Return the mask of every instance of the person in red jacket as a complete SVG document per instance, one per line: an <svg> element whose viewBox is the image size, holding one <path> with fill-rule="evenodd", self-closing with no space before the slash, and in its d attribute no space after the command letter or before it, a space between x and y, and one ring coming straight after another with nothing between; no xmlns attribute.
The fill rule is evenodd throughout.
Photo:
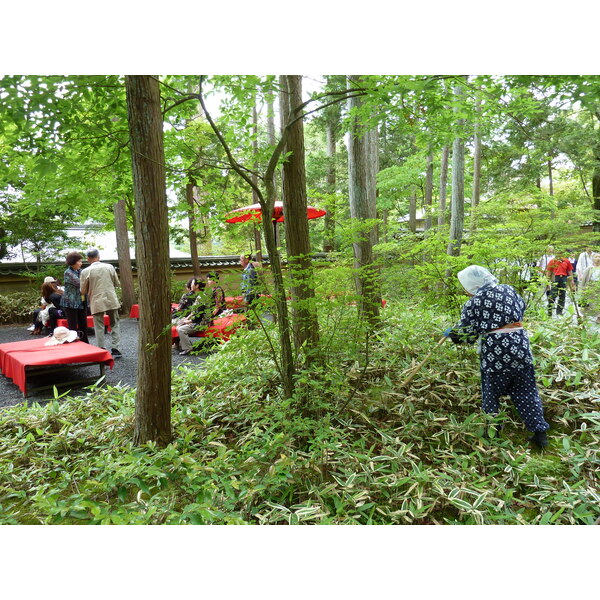
<svg viewBox="0 0 600 600"><path fill-rule="evenodd" d="M573 270L573 266L566 254L559 254L551 260L550 260L546 268L546 274L549 279L551 287L548 297L548 316L552 316L557 296L558 300L556 307L556 312L557 316L562 315L565 303L567 282L572 291L574 291Z"/></svg>

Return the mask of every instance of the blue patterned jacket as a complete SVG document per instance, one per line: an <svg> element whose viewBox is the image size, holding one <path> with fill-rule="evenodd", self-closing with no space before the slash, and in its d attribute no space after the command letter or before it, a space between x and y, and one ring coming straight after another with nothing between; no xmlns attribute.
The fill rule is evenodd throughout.
<svg viewBox="0 0 600 600"><path fill-rule="evenodd" d="M488 333L493 330L522 320L526 306L524 301L511 286L504 284L495 285L489 284L479 289L476 294L467 301L463 307L460 322L450 331L450 337L454 343L473 343L481 336L480 360L482 372L495 372L522 369L534 363L526 330L521 329L506 333Z"/></svg>

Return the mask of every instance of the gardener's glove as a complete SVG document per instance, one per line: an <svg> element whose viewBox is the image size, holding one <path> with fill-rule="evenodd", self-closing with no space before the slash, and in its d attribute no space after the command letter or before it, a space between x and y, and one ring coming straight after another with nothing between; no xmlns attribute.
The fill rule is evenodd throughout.
<svg viewBox="0 0 600 600"><path fill-rule="evenodd" d="M452 331L452 327L449 327L444 331L442 335L446 337L450 337L450 335Z"/></svg>

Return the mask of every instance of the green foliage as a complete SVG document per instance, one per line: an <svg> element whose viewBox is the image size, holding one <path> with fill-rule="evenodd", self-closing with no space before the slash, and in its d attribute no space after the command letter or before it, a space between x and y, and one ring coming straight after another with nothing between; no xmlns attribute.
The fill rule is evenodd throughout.
<svg viewBox="0 0 600 600"><path fill-rule="evenodd" d="M31 288L31 290L0 294L0 325L14 324L17 323L31 322L34 309L39 308L40 293L39 289Z"/></svg>
<svg viewBox="0 0 600 600"><path fill-rule="evenodd" d="M594 401L599 395L598 381L592 375L600 357L600 337L583 329L563 326L557 321L529 321L539 379L554 377L552 387L539 387L551 424L549 448L543 453L528 448L522 424L510 406L499 418L506 425L500 437L487 441L481 436L487 423L480 411L477 357L472 349L443 345L405 390L399 384L432 347L432 337L452 322L452 316L401 300L388 301L379 333L363 338L354 307L343 297L352 275L348 269L319 270L320 307L326 350L319 361L298 373L298 397L282 401L275 367L261 328L240 332L207 359L202 368L180 367L174 373L172 393L174 440L165 448L132 445L134 390L110 387L93 390L84 398L58 398L44 406L23 404L0 412L0 523L43 524L235 524L434 524L517 524L522 523L587 524L598 518L598 457L600 422ZM361 351L369 353L369 361L356 361ZM275 344L273 325L264 323ZM341 296L326 296L335 289Z"/></svg>

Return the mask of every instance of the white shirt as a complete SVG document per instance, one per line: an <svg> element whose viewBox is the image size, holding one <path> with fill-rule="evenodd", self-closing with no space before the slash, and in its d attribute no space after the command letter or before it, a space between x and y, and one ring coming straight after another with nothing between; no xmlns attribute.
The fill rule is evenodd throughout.
<svg viewBox="0 0 600 600"><path fill-rule="evenodd" d="M584 251L579 256L577 264L577 273L583 273L587 268L593 264L592 259L592 253L588 254L588 253Z"/></svg>
<svg viewBox="0 0 600 600"><path fill-rule="evenodd" d="M545 272L546 269L550 261L554 259L554 255L550 255L544 254L539 260L537 264L538 268Z"/></svg>

